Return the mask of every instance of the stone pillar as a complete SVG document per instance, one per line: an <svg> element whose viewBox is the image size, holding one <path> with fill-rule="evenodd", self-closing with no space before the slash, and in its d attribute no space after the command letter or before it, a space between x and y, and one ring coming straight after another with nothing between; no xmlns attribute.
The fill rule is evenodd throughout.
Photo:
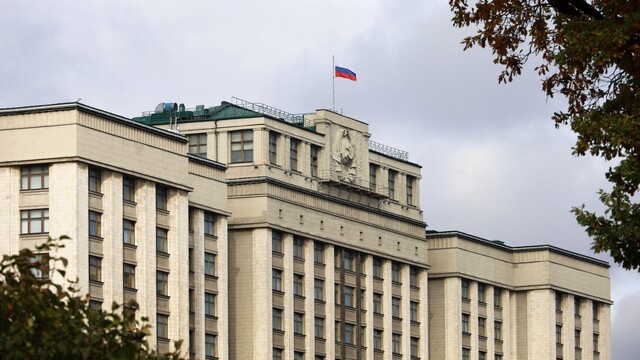
<svg viewBox="0 0 640 360"><path fill-rule="evenodd" d="M123 278L123 197L122 174L110 171L102 170L102 176L101 191L103 195L102 201L103 211L101 219L102 224L103 250L103 257L102 261L103 273L103 290L104 308L110 309L112 301L122 305L124 301Z"/></svg>
<svg viewBox="0 0 640 360"><path fill-rule="evenodd" d="M542 289L540 290L528 290L527 295L527 333L536 336L528 336L528 359L553 359L555 352L555 296L554 292L548 289ZM573 356L568 358L573 360ZM573 335L573 330L570 334Z"/></svg>
<svg viewBox="0 0 640 360"><path fill-rule="evenodd" d="M284 342L285 346L284 355L284 360L292 360L294 355L294 328L293 324L294 308L293 281L293 235L288 233L283 233L282 239L283 245L283 255L284 253L283 264L282 286L284 293L284 305L283 318Z"/></svg>
<svg viewBox="0 0 640 360"><path fill-rule="evenodd" d="M304 270L305 275L304 280L304 289L305 301L304 305L305 309L304 330L306 335L305 340L306 358L311 358L315 352L315 333L314 329L315 323L314 284L314 242L310 240L305 240L304 249L304 255L305 259Z"/></svg>
<svg viewBox="0 0 640 360"><path fill-rule="evenodd" d="M216 261L218 280L217 310L218 324L218 341L217 346L218 354L218 358L222 360L229 359L229 254L228 231L228 220L226 216L219 215L216 217L217 241L217 254ZM268 267L271 267L271 240L270 233L263 229L261 242L265 244L260 250L267 255ZM268 334L272 334L271 323L270 321L271 311L266 311L268 319L265 323L268 330ZM267 279L268 288L271 289L271 271L267 271L266 275L263 274ZM272 308L271 297L271 291L268 291L269 296L269 301L265 301L268 308Z"/></svg>
<svg viewBox="0 0 640 360"><path fill-rule="evenodd" d="M420 269L418 275L418 285L420 288L419 294L420 300L418 315L418 319L420 322L420 338L419 355L421 359L429 359L429 327L428 284L428 274L426 269Z"/></svg>
<svg viewBox="0 0 640 360"><path fill-rule="evenodd" d="M192 265L194 273L193 306L192 310L194 313L194 338L191 340L194 344L194 348L197 358L204 358L205 348L205 319L203 306L204 302L205 277L204 272L204 254L205 250L204 245L204 214L203 210L192 208L190 213L192 218L190 219L193 229L193 246ZM220 306L220 294L217 298L218 313L220 317L222 310ZM220 335L218 335L219 344L222 345ZM218 261L220 256L215 259Z"/></svg>
<svg viewBox="0 0 640 360"><path fill-rule="evenodd" d="M362 264L363 271L366 276L364 283L364 287L366 288L365 294L365 298L363 303L363 307L366 311L365 317L365 321L367 325L365 339L367 348L365 354L366 359L374 359L373 334L374 325L373 306L373 256L367 254Z"/></svg>
<svg viewBox="0 0 640 360"><path fill-rule="evenodd" d="M326 341L326 359L335 359L336 353L336 348L335 343L336 339L335 328L335 311L336 307L335 290L335 246L326 244L325 247L325 278L325 295L326 301L325 309L326 317L325 321Z"/></svg>
<svg viewBox="0 0 640 360"><path fill-rule="evenodd" d="M0 167L0 196L0 209L4 209L0 213L0 242L0 254L5 255L18 254L20 247L20 235L21 229L19 203L20 195L20 167Z"/></svg>
<svg viewBox="0 0 640 360"><path fill-rule="evenodd" d="M252 301L253 307L253 316L254 320L253 325L254 330L253 334L246 334L253 337L253 347L252 352L254 360L261 359L270 358L272 353L273 334L272 315L273 304L272 297L272 284L271 280L273 264L272 263L272 240L271 233L267 228L257 229L252 231L253 251L252 281L254 301ZM285 269L287 261L287 254L291 255L291 244L289 244L289 250L287 253L287 236L283 233L283 246L285 250ZM286 277L283 270L283 290L287 284ZM284 314L287 314L286 301L285 295L285 307ZM289 333L285 334L285 345L286 343L286 337L292 334ZM287 323L283 318L284 330ZM292 296L289 291L286 295ZM237 253L236 256L242 256ZM288 319L292 322L291 318Z"/></svg>
<svg viewBox="0 0 640 360"><path fill-rule="evenodd" d="M461 279L457 277L449 277L444 280L445 312L445 328L443 329L445 333L445 352L447 360L456 360L461 359L462 334L461 323L461 316L462 312L461 301Z"/></svg>
<svg viewBox="0 0 640 360"><path fill-rule="evenodd" d="M389 360L393 358L392 345L393 324L392 309L392 295L393 291L392 284L392 261L384 258L382 266L383 287L382 306L382 310L384 314L383 323L384 329L382 342L384 351L384 358Z"/></svg>
<svg viewBox="0 0 640 360"><path fill-rule="evenodd" d="M135 198L137 203L136 210L137 223L136 224L136 255L137 259L136 274L137 298L140 308L137 316L146 316L150 325L152 325L149 344L152 348L156 349L156 318L157 306L156 283L156 211L155 183L147 180L136 180L136 187Z"/></svg>
<svg viewBox="0 0 640 360"><path fill-rule="evenodd" d="M402 352L404 358L411 358L411 329L410 304L411 298L410 275L410 266L406 264L401 264L400 280L402 284L401 291L402 298L401 301L401 311L400 315L402 318L402 340L401 344Z"/></svg>

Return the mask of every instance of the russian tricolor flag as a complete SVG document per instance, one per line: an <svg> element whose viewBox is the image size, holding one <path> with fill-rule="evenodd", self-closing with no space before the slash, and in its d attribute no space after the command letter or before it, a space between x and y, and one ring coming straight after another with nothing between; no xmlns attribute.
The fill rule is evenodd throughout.
<svg viewBox="0 0 640 360"><path fill-rule="evenodd" d="M339 77L348 79L353 81L357 80L355 72L348 68L340 66L335 66L335 77Z"/></svg>

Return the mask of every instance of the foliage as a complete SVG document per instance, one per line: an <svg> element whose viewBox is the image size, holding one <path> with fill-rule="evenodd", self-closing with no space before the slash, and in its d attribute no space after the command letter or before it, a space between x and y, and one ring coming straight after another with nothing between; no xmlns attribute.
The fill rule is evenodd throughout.
<svg viewBox="0 0 640 360"><path fill-rule="evenodd" d="M465 50L473 46L490 47L494 55L494 63L504 66L498 81L505 83L520 75L526 61L539 61L536 71L543 80L541 89L550 97L561 93L568 101L566 110L553 114L556 126L569 125L578 137L572 152L579 157L588 154L601 157L614 163L605 174L613 188L608 192L600 189L600 198L606 209L603 215L597 215L581 207L572 209L578 221L594 240L593 249L597 252L607 251L626 269L640 268L640 205L635 197L640 185L640 6L636 3L623 0L595 0L591 4L584 0L479 0L472 5L465 0L450 0L454 25L458 27L478 26L476 34L464 39Z"/></svg>
<svg viewBox="0 0 640 360"><path fill-rule="evenodd" d="M49 239L46 243L37 247L37 253L48 254L39 259L31 250L24 249L14 256L4 255L0 264L0 357L6 359L178 359L180 342L176 342L177 352L160 356L150 349L146 338L150 334L148 324L140 324L135 318L136 302L129 303L120 313L120 307L114 303L110 312L89 308L89 296L80 296L76 282L67 280L67 285L62 285L52 282L50 275L57 279L65 279L66 259L48 255L64 245L55 240Z"/></svg>

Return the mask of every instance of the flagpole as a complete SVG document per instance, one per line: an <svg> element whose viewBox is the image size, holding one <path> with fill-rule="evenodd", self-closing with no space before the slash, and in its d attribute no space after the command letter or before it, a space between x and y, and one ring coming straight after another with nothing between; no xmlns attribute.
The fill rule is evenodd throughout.
<svg viewBox="0 0 640 360"><path fill-rule="evenodd" d="M333 98L332 107L332 111L335 111L335 58L333 54L332 56L332 68L333 86L332 90L333 92L332 96L333 94L332 100Z"/></svg>

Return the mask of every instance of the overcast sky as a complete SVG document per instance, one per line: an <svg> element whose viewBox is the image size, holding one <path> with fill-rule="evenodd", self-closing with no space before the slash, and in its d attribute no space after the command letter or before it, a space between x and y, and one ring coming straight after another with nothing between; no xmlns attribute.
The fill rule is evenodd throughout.
<svg viewBox="0 0 640 360"><path fill-rule="evenodd" d="M332 53L340 64L351 68L358 74L358 82L336 79L336 110L370 124L372 140L410 152L411 161L422 165L421 203L430 230L458 230L511 245L550 244L609 261L608 256L592 254L589 239L569 211L571 207L586 204L589 209L600 210L596 190L608 187L603 174L609 165L598 159L572 157L570 149L576 138L567 128L555 129L549 116L564 105L562 99L548 99L542 94L540 81L531 70L510 85L497 85L498 67L492 64L490 51L479 49L463 52L459 41L471 31L453 29L446 0L420 0L386 1L376 0L194 1L106 0L82 1L6 0L0 13L0 108L72 101L82 97L82 103L132 118L164 101L211 106L234 97L265 103L293 113L332 107ZM613 333L613 359L635 360L637 336L640 332L640 275L627 272L612 263Z"/></svg>

